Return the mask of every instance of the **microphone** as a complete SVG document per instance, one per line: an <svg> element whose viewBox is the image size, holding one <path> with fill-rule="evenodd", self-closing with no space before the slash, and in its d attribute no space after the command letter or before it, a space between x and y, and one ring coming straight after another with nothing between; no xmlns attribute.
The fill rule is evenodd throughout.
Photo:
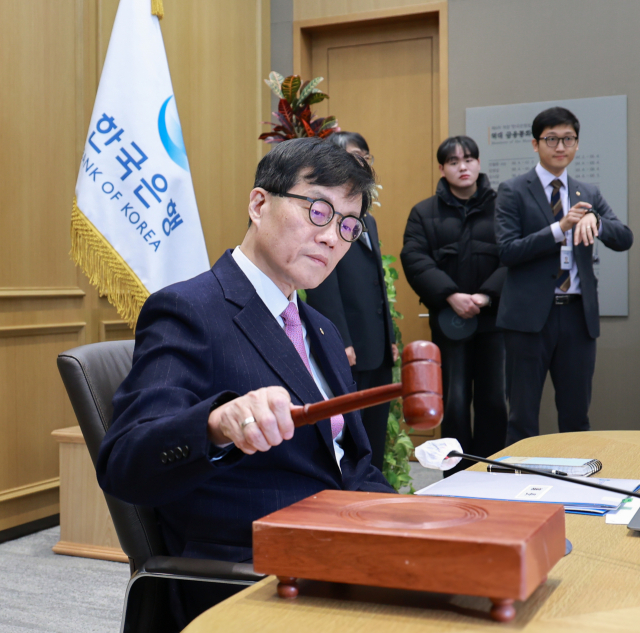
<svg viewBox="0 0 640 633"><path fill-rule="evenodd" d="M439 470L448 470L454 467L463 459L505 467L505 463L464 453L460 444L455 438L444 438L439 440L428 441L416 448L415 453L417 459L423 467ZM584 479L578 479L563 475L554 474L518 465L517 471L573 483L633 497L640 498L640 492L631 492Z"/></svg>

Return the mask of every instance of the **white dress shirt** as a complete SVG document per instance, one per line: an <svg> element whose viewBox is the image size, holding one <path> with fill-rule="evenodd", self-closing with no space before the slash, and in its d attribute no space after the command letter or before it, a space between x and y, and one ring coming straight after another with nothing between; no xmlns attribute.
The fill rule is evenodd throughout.
<svg viewBox="0 0 640 633"><path fill-rule="evenodd" d="M274 282L252 262L244 255L239 246L234 249L232 256L237 264L253 286L256 292L267 308L284 330L285 325L281 315L291 301L298 305L297 292L293 292L291 297L287 298ZM331 398L333 394L319 367L310 351L310 345L304 321L302 321L303 337L306 352L312 372L312 376L318 388L325 398ZM338 466L345 452L340 443L343 437L343 429L333 441L334 449Z"/></svg>
<svg viewBox="0 0 640 633"><path fill-rule="evenodd" d="M568 178L566 168L560 176L553 175L538 163L535 168L537 174L543 186L549 204L551 204L551 197L553 189L551 182L557 178L561 181L563 185L560 189L560 196L564 217L568 213L570 206L568 184ZM555 294L581 294L580 282L575 255L574 254L572 266L570 270L570 285L566 293L556 287ZM566 239L566 245L573 245L573 232L571 228L567 232L563 232L558 221L551 224L551 229L556 242L559 243Z"/></svg>

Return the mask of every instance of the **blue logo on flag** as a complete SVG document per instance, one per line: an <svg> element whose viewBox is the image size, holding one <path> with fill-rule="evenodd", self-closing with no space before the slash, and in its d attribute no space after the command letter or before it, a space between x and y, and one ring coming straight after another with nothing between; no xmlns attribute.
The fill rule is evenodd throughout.
<svg viewBox="0 0 640 633"><path fill-rule="evenodd" d="M161 107L158 119L158 128L161 141L169 156L176 164L185 170L189 172L189 166L176 105L172 94L166 100Z"/></svg>

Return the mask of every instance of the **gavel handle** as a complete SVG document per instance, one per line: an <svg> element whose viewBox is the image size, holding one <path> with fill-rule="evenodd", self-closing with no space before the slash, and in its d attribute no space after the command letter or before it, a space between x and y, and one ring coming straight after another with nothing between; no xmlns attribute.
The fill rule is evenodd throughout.
<svg viewBox="0 0 640 633"><path fill-rule="evenodd" d="M335 415L341 414L387 402L402 396L402 383L395 383L373 388L340 396L317 403L294 407L291 412L295 427L299 427L308 424L312 424Z"/></svg>

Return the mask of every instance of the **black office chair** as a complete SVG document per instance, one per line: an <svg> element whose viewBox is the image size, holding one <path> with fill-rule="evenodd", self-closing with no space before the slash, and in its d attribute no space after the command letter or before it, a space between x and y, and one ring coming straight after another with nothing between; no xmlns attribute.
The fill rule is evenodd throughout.
<svg viewBox="0 0 640 633"><path fill-rule="evenodd" d="M170 581L180 581L208 583L198 588L200 595L204 591L210 604L215 604L265 576L254 573L252 565L221 561L194 559L167 556L166 548L153 509L129 504L104 494L122 548L128 557L132 574L126 591L121 633L173 633L180 628L170 611ZM82 346L60 354L57 360L58 368L70 399L92 460L95 466L100 445L112 419L112 396L131 369L134 341L115 341Z"/></svg>

